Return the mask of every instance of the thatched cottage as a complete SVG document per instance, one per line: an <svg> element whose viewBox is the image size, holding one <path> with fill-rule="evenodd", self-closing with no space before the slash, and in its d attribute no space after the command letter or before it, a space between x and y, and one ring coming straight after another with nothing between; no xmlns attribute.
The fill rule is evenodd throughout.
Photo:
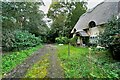
<svg viewBox="0 0 120 80"><path fill-rule="evenodd" d="M92 9L88 11L80 17L78 21L75 26L71 32L72 34L73 32L73 37L76 36L78 36L78 44L82 45L83 44L92 43L96 43L97 41L97 37L99 34L100 33L104 31L105 27L101 26L103 25L113 18L113 16L118 17L120 17L120 0L118 0L115 2L108 2L108 0L105 0L105 1L99 4L95 7Z"/></svg>

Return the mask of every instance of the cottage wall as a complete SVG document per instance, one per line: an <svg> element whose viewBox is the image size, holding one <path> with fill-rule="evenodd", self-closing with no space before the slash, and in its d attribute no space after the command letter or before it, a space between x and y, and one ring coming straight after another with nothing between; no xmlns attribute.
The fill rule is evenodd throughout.
<svg viewBox="0 0 120 80"><path fill-rule="evenodd" d="M95 35L99 35L99 28L97 27L93 27L95 28L91 28L89 29L90 33L90 36Z"/></svg>

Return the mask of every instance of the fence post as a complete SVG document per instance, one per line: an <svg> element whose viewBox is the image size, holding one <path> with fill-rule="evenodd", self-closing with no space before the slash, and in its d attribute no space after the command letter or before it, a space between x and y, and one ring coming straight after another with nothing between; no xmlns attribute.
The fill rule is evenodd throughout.
<svg viewBox="0 0 120 80"><path fill-rule="evenodd" d="M70 42L68 45L68 56L70 56Z"/></svg>

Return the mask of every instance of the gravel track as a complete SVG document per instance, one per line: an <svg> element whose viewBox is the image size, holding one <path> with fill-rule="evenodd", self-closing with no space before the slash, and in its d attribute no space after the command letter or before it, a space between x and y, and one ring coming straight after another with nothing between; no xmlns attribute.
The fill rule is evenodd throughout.
<svg viewBox="0 0 120 80"><path fill-rule="evenodd" d="M42 57L46 54L50 54L49 58L49 62L50 64L47 70L49 70L46 72L48 72L46 77L44 78L63 78L64 77L63 70L60 65L60 62L57 57L57 54L55 45L49 44L45 45L44 47L33 53L33 55L28 58L21 64L20 64L10 72L7 74L6 74L5 78L24 78L24 76L26 73L29 67L30 69L34 64L35 63L41 60L42 58L40 57Z"/></svg>

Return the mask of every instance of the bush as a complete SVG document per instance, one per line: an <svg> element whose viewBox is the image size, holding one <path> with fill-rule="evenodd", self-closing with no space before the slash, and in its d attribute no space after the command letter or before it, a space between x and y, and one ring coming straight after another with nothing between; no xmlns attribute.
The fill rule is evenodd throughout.
<svg viewBox="0 0 120 80"><path fill-rule="evenodd" d="M14 31L9 30L5 30L3 31L2 40L3 50L6 51L18 50L22 50L26 49L30 47L33 47L41 43L42 41L40 38L36 37L34 37L36 36L32 34L27 31L16 30Z"/></svg>
<svg viewBox="0 0 120 80"><path fill-rule="evenodd" d="M56 43L61 44L68 44L69 43L69 39L66 37L59 37L55 38Z"/></svg>
<svg viewBox="0 0 120 80"><path fill-rule="evenodd" d="M10 51L12 48L14 44L15 39L13 33L13 31L12 30L2 29L2 49L5 51Z"/></svg>
<svg viewBox="0 0 120 80"><path fill-rule="evenodd" d="M28 32L29 31L23 31L18 30L14 31L15 40L14 47L14 48L18 50L26 49L28 47L33 47L41 43L42 42L40 38L36 37L35 36L35 35Z"/></svg>
<svg viewBox="0 0 120 80"><path fill-rule="evenodd" d="M104 46L105 47L111 51L113 56L113 58L118 60L119 59L120 60L119 56L120 57L119 49L120 51L120 35L119 37L120 33L120 27L119 29L120 25L120 19L115 19L114 17L114 19L110 21L105 25L106 29L105 30L99 37L99 41L100 45Z"/></svg>
<svg viewBox="0 0 120 80"><path fill-rule="evenodd" d="M109 47L109 48L112 53L112 55L114 59L120 60L120 55L119 50L120 52L120 35L116 35L113 40Z"/></svg>
<svg viewBox="0 0 120 80"><path fill-rule="evenodd" d="M75 36L75 37L70 39L70 44L74 46L78 45L76 44L77 42L77 36Z"/></svg>

